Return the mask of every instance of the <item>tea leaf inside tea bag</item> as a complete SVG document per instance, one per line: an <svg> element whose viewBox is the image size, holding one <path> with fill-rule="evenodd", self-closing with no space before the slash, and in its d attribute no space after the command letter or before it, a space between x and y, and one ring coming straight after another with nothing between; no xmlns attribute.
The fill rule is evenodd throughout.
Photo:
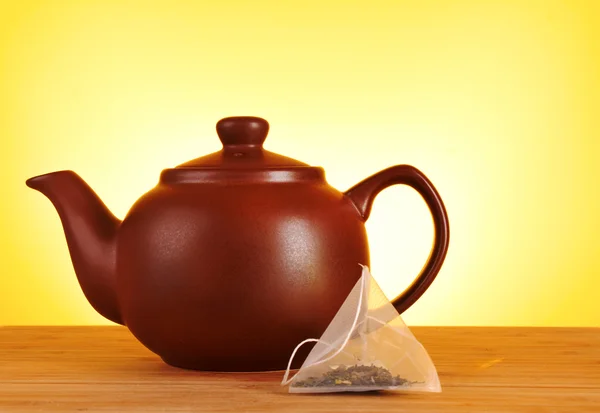
<svg viewBox="0 0 600 413"><path fill-rule="evenodd" d="M350 367L340 366L335 368L325 373L319 377L310 377L293 383L292 387L318 387L323 386L327 387L334 386L361 386L366 387L370 386L383 387L395 387L407 384L408 380L404 379L399 376L393 376L389 370L383 367L379 367L372 365L355 365Z"/></svg>

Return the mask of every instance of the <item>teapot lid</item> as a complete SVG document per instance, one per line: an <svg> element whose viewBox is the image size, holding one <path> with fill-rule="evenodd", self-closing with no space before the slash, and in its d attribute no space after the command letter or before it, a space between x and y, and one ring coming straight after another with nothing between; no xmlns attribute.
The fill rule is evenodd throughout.
<svg viewBox="0 0 600 413"><path fill-rule="evenodd" d="M221 150L189 161L179 165L174 169L238 169L254 170L260 169L309 167L309 165L294 159L265 150L263 145L269 130L269 124L265 119L249 116L237 116L224 118L218 121L216 125L217 134L224 147Z"/></svg>

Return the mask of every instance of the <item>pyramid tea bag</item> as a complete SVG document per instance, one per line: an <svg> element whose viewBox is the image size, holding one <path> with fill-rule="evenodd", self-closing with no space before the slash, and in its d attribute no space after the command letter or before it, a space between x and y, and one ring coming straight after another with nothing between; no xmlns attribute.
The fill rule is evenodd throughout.
<svg viewBox="0 0 600 413"><path fill-rule="evenodd" d="M320 339L308 339L298 344L291 357L281 385L289 385L289 393L310 393L355 392L381 390L394 390L432 392L441 392L441 387L436 369L426 350L410 331L397 311L377 284L367 267L361 265L363 269L361 277L352 290ZM289 378L291 364L297 350L303 345L310 342L317 342L294 377Z"/></svg>

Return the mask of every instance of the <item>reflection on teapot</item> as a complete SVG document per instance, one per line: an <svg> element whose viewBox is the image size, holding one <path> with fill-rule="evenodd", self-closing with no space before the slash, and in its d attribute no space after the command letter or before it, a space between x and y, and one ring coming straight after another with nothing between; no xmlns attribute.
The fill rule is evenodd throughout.
<svg viewBox="0 0 600 413"><path fill-rule="evenodd" d="M27 185L48 197L57 210L63 225L74 269L84 294L94 308L107 319L126 326L140 342L170 365L191 369L215 371L260 371L285 369L291 350L306 337L320 337L361 274L360 264L370 265L365 224L375 197L384 188L397 184L409 185L420 193L431 211L435 232L432 252L422 271L411 285L392 302L401 314L420 297L434 280L445 258L449 240L449 225L443 202L431 182L416 168L406 165L393 166L375 174L342 193L330 186L325 179L324 170L265 150L262 145L270 128L266 120L255 117L231 117L218 121L216 130L223 145L222 150L162 171L158 184L135 203L122 221L116 218L87 184L73 171L59 171L28 179ZM294 368L298 368L312 347L306 346L303 352L297 354Z"/></svg>

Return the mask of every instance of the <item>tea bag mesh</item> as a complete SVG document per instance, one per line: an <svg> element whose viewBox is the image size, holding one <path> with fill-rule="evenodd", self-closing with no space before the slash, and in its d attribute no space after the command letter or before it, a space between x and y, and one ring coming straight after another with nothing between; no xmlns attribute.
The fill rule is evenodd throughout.
<svg viewBox="0 0 600 413"><path fill-rule="evenodd" d="M362 275L323 334L320 339L309 339L299 344L290 359L290 365L297 349L308 342L317 342L296 374L289 380L289 365L281 385L290 384L289 393L314 393L355 391L394 390L440 392L441 388L436 369L426 350L411 332L371 275L367 267L363 266Z"/></svg>

